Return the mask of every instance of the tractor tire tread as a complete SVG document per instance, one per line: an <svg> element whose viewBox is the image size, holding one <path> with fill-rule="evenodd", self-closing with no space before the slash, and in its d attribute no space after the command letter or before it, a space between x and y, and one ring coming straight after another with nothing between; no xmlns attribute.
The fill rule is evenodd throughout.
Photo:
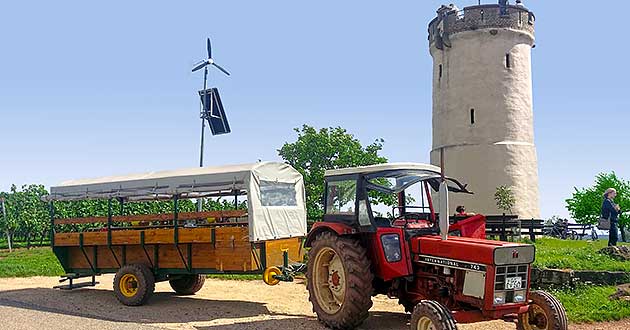
<svg viewBox="0 0 630 330"><path fill-rule="evenodd" d="M414 309L411 316L410 329L415 330L420 319L424 316L428 317L433 323L435 330L457 330L458 328L455 320L450 310L443 305L436 301L430 300L423 300L417 304Z"/></svg>
<svg viewBox="0 0 630 330"><path fill-rule="evenodd" d="M318 316L320 323L332 329L339 330L353 329L359 326L369 315L369 310L372 306L372 287L373 275L371 271L371 265L365 249L356 239L345 237L340 237L329 232L325 232L318 235L314 241L310 253L316 252L319 247L330 247L334 249L342 259L346 275L347 290L345 300L346 301L338 312L333 315L327 314L318 304L316 300L312 281L308 281L307 286L309 293L309 299L313 305L313 310ZM307 267L308 273L308 278L312 278L312 273L315 265L310 265ZM309 256L309 262L316 260L314 254Z"/></svg>
<svg viewBox="0 0 630 330"><path fill-rule="evenodd" d="M548 330L568 330L568 319L565 308L558 299L548 292L539 290L530 292L530 300L542 308L546 312L550 313L549 317L551 318L553 323L551 328ZM525 330L521 316L519 316L519 321L517 325L517 330Z"/></svg>

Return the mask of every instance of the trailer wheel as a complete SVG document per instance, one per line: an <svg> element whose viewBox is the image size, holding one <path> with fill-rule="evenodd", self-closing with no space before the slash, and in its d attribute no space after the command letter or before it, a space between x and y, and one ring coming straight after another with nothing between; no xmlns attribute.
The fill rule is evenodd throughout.
<svg viewBox="0 0 630 330"><path fill-rule="evenodd" d="M552 295L544 291L531 291L529 297L531 301L528 312L519 315L517 326L518 330L568 330L568 321L565 309L559 300Z"/></svg>
<svg viewBox="0 0 630 330"><path fill-rule="evenodd" d="M307 286L309 293L309 299L313 306L313 310L322 324L334 329L353 329L360 325L368 316L368 312L372 305L371 295L373 290L372 285L373 275L370 269L370 263L366 251L356 239L336 236L328 231L317 236L309 253L307 272L308 279Z"/></svg>
<svg viewBox="0 0 630 330"><path fill-rule="evenodd" d="M147 266L139 264L123 265L117 272L114 279L113 288L118 300L125 305L132 306L137 306L145 304L154 292L155 286L155 279L152 272Z"/></svg>
<svg viewBox="0 0 630 330"><path fill-rule="evenodd" d="M450 310L438 302L430 300L423 300L415 306L411 317L410 326L410 330L457 330L458 328Z"/></svg>
<svg viewBox="0 0 630 330"><path fill-rule="evenodd" d="M174 291L181 295L192 295L199 291L203 286L205 282L205 275L184 275L176 279L168 280L170 285Z"/></svg>

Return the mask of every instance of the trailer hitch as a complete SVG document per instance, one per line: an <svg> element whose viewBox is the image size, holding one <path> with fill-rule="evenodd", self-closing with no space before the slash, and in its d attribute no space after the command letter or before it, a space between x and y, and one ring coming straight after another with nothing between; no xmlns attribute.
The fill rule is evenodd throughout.
<svg viewBox="0 0 630 330"><path fill-rule="evenodd" d="M273 286L278 284L281 282L293 282L294 278L296 274L305 272L306 269L306 265L302 263L295 263L289 264L288 250L283 250L283 265L280 267L273 266L266 269L263 274L263 281L268 285Z"/></svg>

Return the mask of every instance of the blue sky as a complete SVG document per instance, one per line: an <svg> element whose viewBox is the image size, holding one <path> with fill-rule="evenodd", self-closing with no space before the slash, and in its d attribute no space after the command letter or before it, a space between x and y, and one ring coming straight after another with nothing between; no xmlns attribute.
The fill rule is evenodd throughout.
<svg viewBox="0 0 630 330"><path fill-rule="evenodd" d="M306 123L316 126L343 126L367 144L378 138L385 138L384 154L392 161L427 161L431 144L431 58L428 52L426 28L442 1L190 1L136 1L82 2L16 1L3 3L0 18L0 190L7 190L11 184L42 183L48 186L67 179L194 166L198 165L199 129L197 90L201 87L202 73L190 73L193 63L204 57L205 37L212 37L215 59L234 74L228 78L213 70L210 83L220 88L233 133L225 136L207 137L206 164L226 164L278 159L276 149L296 136L291 129ZM538 149L542 216L567 215L564 205L574 186L590 185L596 173L613 170L630 180L629 150L630 96L627 29L623 20L596 10L589 3L531 0L524 3L537 14L537 46L533 52L536 141ZM457 1L459 7L478 3L468 0Z"/></svg>

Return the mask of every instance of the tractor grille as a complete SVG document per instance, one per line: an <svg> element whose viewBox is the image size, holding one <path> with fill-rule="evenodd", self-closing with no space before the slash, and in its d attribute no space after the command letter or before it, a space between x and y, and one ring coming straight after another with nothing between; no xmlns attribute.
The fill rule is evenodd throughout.
<svg viewBox="0 0 630 330"><path fill-rule="evenodd" d="M527 289L528 271L528 265L507 265L505 266L496 266L495 288L495 292L502 291L506 291L521 290L519 289L506 289L506 281L511 278L520 277L521 279L521 289Z"/></svg>

